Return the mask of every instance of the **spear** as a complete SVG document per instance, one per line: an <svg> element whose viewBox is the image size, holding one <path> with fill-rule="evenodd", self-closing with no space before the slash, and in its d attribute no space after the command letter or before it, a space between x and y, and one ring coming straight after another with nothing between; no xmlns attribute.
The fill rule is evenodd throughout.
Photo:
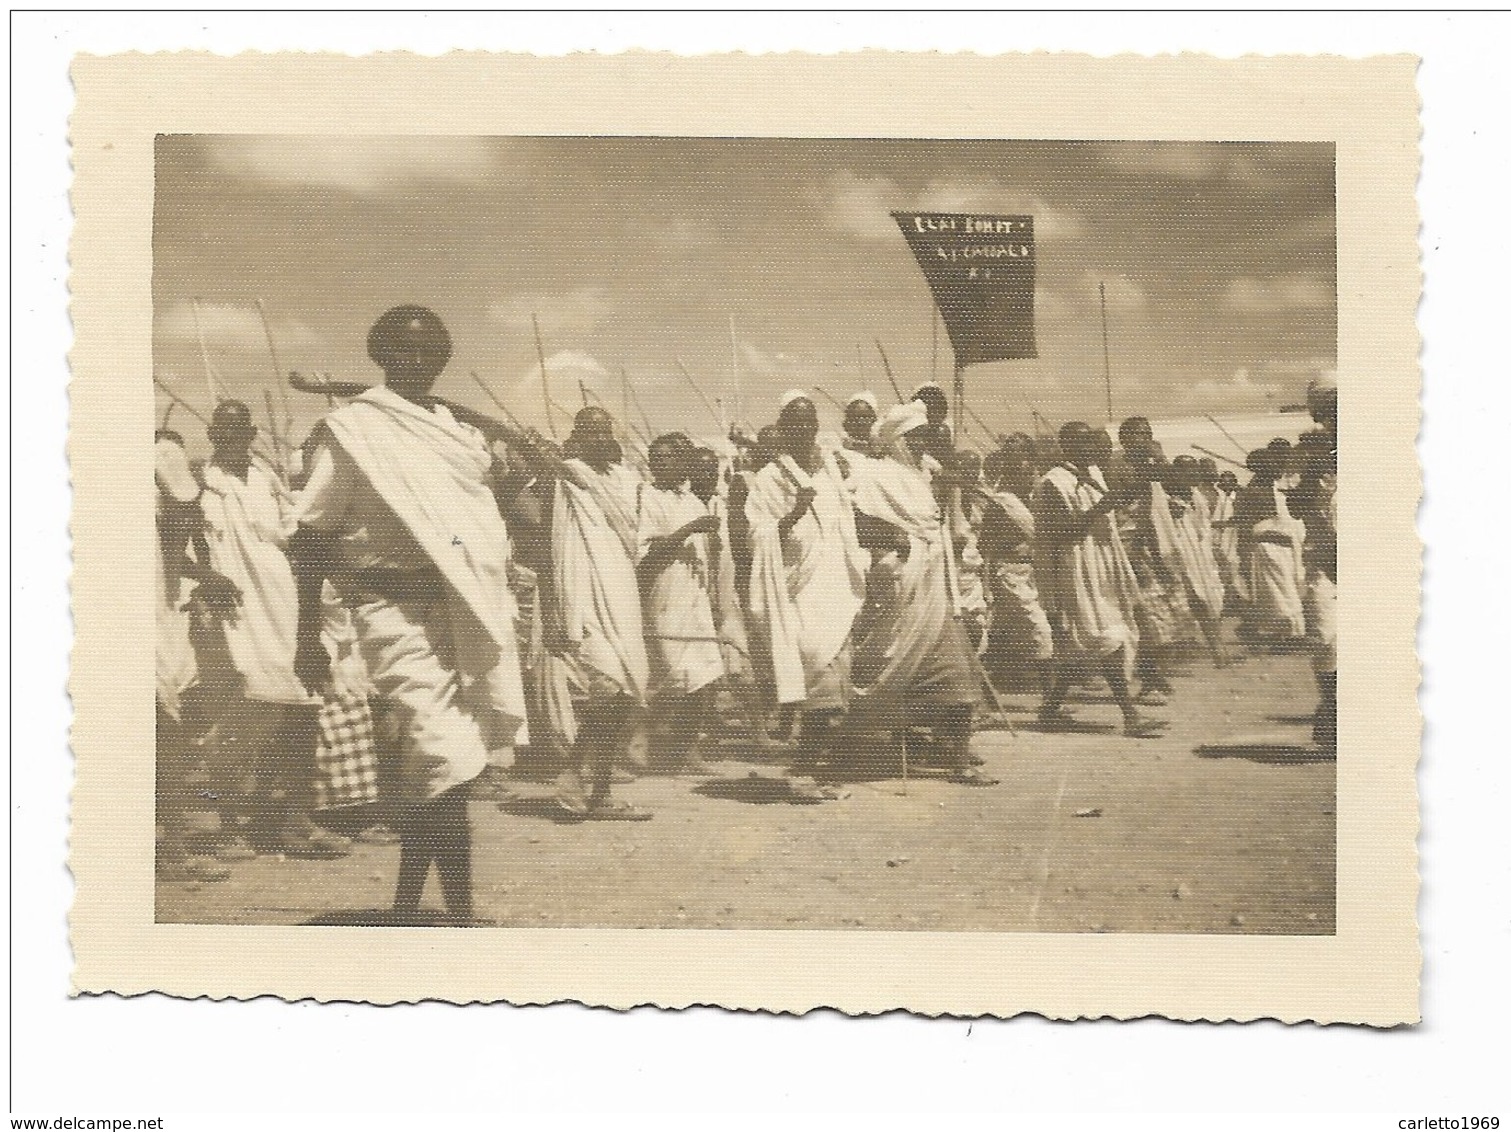
<svg viewBox="0 0 1511 1132"><path fill-rule="evenodd" d="M191 309L199 348L205 373L211 407L218 405L220 398L216 385L208 350L201 322L198 297L193 297L191 301Z"/></svg>
<svg viewBox="0 0 1511 1132"><path fill-rule="evenodd" d="M559 439L551 412L553 404L549 391L545 357L541 335L536 314L532 312L532 325L540 372L540 377L545 408L546 423L554 441Z"/></svg>
<svg viewBox="0 0 1511 1132"><path fill-rule="evenodd" d="M1214 459L1231 465L1244 471L1248 471L1247 465L1240 462L1219 454L1198 444L1191 444L1192 449Z"/></svg>
<svg viewBox="0 0 1511 1132"><path fill-rule="evenodd" d="M717 426L723 428L720 415L713 405L699 387L681 360L677 359L675 364L689 385L697 395Z"/></svg>
<svg viewBox="0 0 1511 1132"><path fill-rule="evenodd" d="M1247 458L1248 450L1234 438L1218 420L1213 416L1209 414L1205 417Z"/></svg>
<svg viewBox="0 0 1511 1132"><path fill-rule="evenodd" d="M262 299L259 297L254 301L260 317L271 359L275 387L278 391L280 402L287 428L286 441L292 438L292 425L293 419L282 370L270 324Z"/></svg>
<svg viewBox="0 0 1511 1132"><path fill-rule="evenodd" d="M266 411L269 423L269 434L278 467L280 480L287 482L288 458L277 427L273 396L269 390L263 390Z"/></svg>
<svg viewBox="0 0 1511 1132"><path fill-rule="evenodd" d="M885 372L898 404L904 404L904 399L895 379L889 360L880 340L876 339L875 344L881 357Z"/></svg>
<svg viewBox="0 0 1511 1132"><path fill-rule="evenodd" d="M155 385L170 399L171 405L181 408L208 430L210 426L210 419L173 390L160 378L154 375L153 380ZM277 463L264 452L258 450L255 454L267 464Z"/></svg>
<svg viewBox="0 0 1511 1132"><path fill-rule="evenodd" d="M469 375L487 397L515 428L522 432L527 431L524 425L492 391L490 387L481 379L475 371L470 371Z"/></svg>
<svg viewBox="0 0 1511 1132"><path fill-rule="evenodd" d="M966 404L966 412L972 419L986 434L988 439L994 440L1000 445L1003 441L1003 437L984 421L975 410Z"/></svg>
<svg viewBox="0 0 1511 1132"><path fill-rule="evenodd" d="M814 386L814 391L820 394L837 407L842 413L846 410L846 406L824 388L820 386Z"/></svg>

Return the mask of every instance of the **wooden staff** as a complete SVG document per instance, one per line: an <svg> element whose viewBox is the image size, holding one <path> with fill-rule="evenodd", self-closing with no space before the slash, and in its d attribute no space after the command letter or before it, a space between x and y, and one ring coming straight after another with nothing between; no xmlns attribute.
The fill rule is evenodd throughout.
<svg viewBox="0 0 1511 1132"><path fill-rule="evenodd" d="M293 417L285 385L285 381L270 324L262 299L258 297L255 301L262 325L272 364L274 379L274 385L277 390L287 429L284 439L287 447L291 448Z"/></svg>
<svg viewBox="0 0 1511 1132"><path fill-rule="evenodd" d="M966 404L965 411L980 428L986 433L988 439L993 440L1000 446L1004 441L1004 437L988 425L973 408Z"/></svg>
<svg viewBox="0 0 1511 1132"><path fill-rule="evenodd" d="M621 374L624 384L624 390L633 402L636 409L640 414L645 425L645 433L649 438L657 435L648 415L640 401L628 376L627 367L621 367Z"/></svg>
<svg viewBox="0 0 1511 1132"><path fill-rule="evenodd" d="M813 386L814 391L820 394L837 407L843 414L846 410L847 406L842 403L824 388L820 386Z"/></svg>
<svg viewBox="0 0 1511 1132"><path fill-rule="evenodd" d="M703 392L680 359L676 359L675 364L714 421L716 425L723 429L720 415L714 406Z"/></svg>
<svg viewBox="0 0 1511 1132"><path fill-rule="evenodd" d="M1191 448L1196 451L1215 460L1224 462L1247 472L1249 470L1246 464L1221 455L1202 446L1192 443Z"/></svg>
<svg viewBox="0 0 1511 1132"><path fill-rule="evenodd" d="M1207 414L1206 419L1216 427L1246 458L1248 454L1248 450L1234 438L1214 416Z"/></svg>
<svg viewBox="0 0 1511 1132"><path fill-rule="evenodd" d="M162 379L154 375L153 379L154 383L170 400L171 404L181 408L208 430L210 426L210 421L208 417L193 406L169 387ZM276 466L276 462L265 452L259 451L254 452L263 462L272 466Z"/></svg>
<svg viewBox="0 0 1511 1132"><path fill-rule="evenodd" d="M269 423L269 433L279 471L279 478L287 487L289 461L286 447L277 427L273 396L271 392L263 389L265 408Z"/></svg>
<svg viewBox="0 0 1511 1132"><path fill-rule="evenodd" d="M881 358L888 380L898 404L904 404L905 400L896 381L888 357L882 344L878 338L875 343Z"/></svg>
<svg viewBox="0 0 1511 1132"><path fill-rule="evenodd" d="M548 377L542 339L536 314L532 312L532 326L540 373L543 399L545 406L546 423L553 440L559 439L551 412L553 403L549 393Z"/></svg>
<svg viewBox="0 0 1511 1132"><path fill-rule="evenodd" d="M195 296L191 301L191 310L209 394L210 403L212 408L218 405L220 397L216 384L199 313L199 299Z"/></svg>

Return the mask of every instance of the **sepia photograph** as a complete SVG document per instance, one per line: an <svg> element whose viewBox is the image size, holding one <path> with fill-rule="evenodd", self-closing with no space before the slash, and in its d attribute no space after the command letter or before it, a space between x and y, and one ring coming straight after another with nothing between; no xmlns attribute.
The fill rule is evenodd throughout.
<svg viewBox="0 0 1511 1132"><path fill-rule="evenodd" d="M155 921L180 924L1313 935L1336 931L1338 709L1338 388L1338 295L1336 146L1326 142L683 136L471 136L158 133L154 141L151 264L156 536Z"/></svg>

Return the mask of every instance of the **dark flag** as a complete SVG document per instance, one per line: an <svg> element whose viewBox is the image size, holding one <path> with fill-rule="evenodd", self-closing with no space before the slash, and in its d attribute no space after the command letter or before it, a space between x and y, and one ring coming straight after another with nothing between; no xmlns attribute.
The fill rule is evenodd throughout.
<svg viewBox="0 0 1511 1132"><path fill-rule="evenodd" d="M893 212L893 216L920 265L950 337L957 365L1037 357L1034 324L1035 257L1032 216Z"/></svg>

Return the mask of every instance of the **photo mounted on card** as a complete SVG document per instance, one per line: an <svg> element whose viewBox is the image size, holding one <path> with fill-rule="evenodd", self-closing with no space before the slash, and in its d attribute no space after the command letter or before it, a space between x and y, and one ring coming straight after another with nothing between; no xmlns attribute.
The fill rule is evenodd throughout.
<svg viewBox="0 0 1511 1132"><path fill-rule="evenodd" d="M152 55L75 60L72 404L76 753L71 850L76 993L733 1008L1401 1024L1417 1020L1417 750L1417 110L1413 59L869 55L832 57Z"/></svg>

